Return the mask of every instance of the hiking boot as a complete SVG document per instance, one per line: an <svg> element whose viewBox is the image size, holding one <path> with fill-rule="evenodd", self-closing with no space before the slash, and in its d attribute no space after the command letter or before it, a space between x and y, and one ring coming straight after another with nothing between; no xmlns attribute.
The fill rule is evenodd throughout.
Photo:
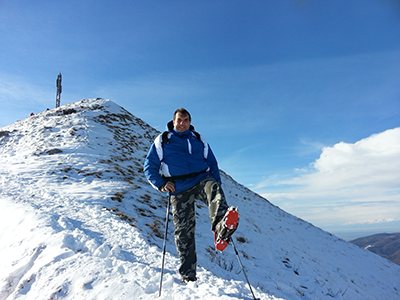
<svg viewBox="0 0 400 300"><path fill-rule="evenodd" d="M197 281L197 278L194 276L187 276L189 277L184 277L182 278L182 282L184 282L186 284L190 283L188 282L193 282Z"/></svg>
<svg viewBox="0 0 400 300"><path fill-rule="evenodd" d="M232 206L226 211L225 215L217 225L214 234L214 243L217 250L222 251L226 248L229 242L232 235L236 230L238 225L239 219L238 208Z"/></svg>

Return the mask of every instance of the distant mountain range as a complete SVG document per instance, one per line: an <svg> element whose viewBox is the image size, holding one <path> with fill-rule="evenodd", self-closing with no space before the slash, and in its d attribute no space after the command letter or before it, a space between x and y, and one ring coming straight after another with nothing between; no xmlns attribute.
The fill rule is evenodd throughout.
<svg viewBox="0 0 400 300"><path fill-rule="evenodd" d="M382 233L360 238L350 241L352 243L379 255L399 265L400 265L400 233L391 233L393 234Z"/></svg>

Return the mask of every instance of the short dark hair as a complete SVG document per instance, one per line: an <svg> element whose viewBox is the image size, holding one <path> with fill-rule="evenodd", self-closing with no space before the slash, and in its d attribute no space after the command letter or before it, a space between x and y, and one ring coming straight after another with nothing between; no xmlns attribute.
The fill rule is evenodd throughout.
<svg viewBox="0 0 400 300"><path fill-rule="evenodd" d="M180 109L177 109L174 113L173 119L175 120L176 115L179 113L183 115L187 115L189 117L189 121L191 121L191 116L189 112L186 109L182 108L178 108Z"/></svg>

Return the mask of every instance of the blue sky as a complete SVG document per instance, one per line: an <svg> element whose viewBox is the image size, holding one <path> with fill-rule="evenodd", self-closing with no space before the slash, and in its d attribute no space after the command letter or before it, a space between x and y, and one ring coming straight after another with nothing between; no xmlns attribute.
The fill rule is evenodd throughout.
<svg viewBox="0 0 400 300"><path fill-rule="evenodd" d="M0 0L0 127L55 106L55 81L59 72L63 73L63 89L61 104L97 97L110 99L161 131L177 107L185 107L192 113L194 126L206 137L219 160L220 167L239 182L264 195L272 202L285 210L339 235L356 230L360 232L400 231L400 182L396 164L387 165L387 161L400 161L399 143L393 145L392 140L397 140L397 131L386 131L400 127L400 3L395 0L360 0L200 1L42 1ZM388 175L387 181L358 182L369 164ZM337 194L338 190L348 190L340 165L325 163L339 161L351 159L347 166L354 186L347 195ZM326 181L337 183L328 188L318 184L327 173L332 174ZM376 154L375 139L388 146Z"/></svg>

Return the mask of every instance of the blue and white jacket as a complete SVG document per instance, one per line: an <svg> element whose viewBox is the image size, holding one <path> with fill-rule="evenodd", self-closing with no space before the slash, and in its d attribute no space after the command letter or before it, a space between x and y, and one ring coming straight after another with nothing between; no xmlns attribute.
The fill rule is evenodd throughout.
<svg viewBox="0 0 400 300"><path fill-rule="evenodd" d="M218 165L215 157L207 142L200 135L200 141L194 133L194 127L190 125L190 129L182 133L175 131L171 121L167 125L169 129L168 138L168 142L163 143L162 133L156 138L149 151L144 164L144 173L148 180L155 189L159 189L168 181L168 177L182 176L195 173L199 173L197 176L184 179L177 179L173 180L175 184L175 194L192 187L203 179L205 176L210 175L221 184L221 182Z"/></svg>

